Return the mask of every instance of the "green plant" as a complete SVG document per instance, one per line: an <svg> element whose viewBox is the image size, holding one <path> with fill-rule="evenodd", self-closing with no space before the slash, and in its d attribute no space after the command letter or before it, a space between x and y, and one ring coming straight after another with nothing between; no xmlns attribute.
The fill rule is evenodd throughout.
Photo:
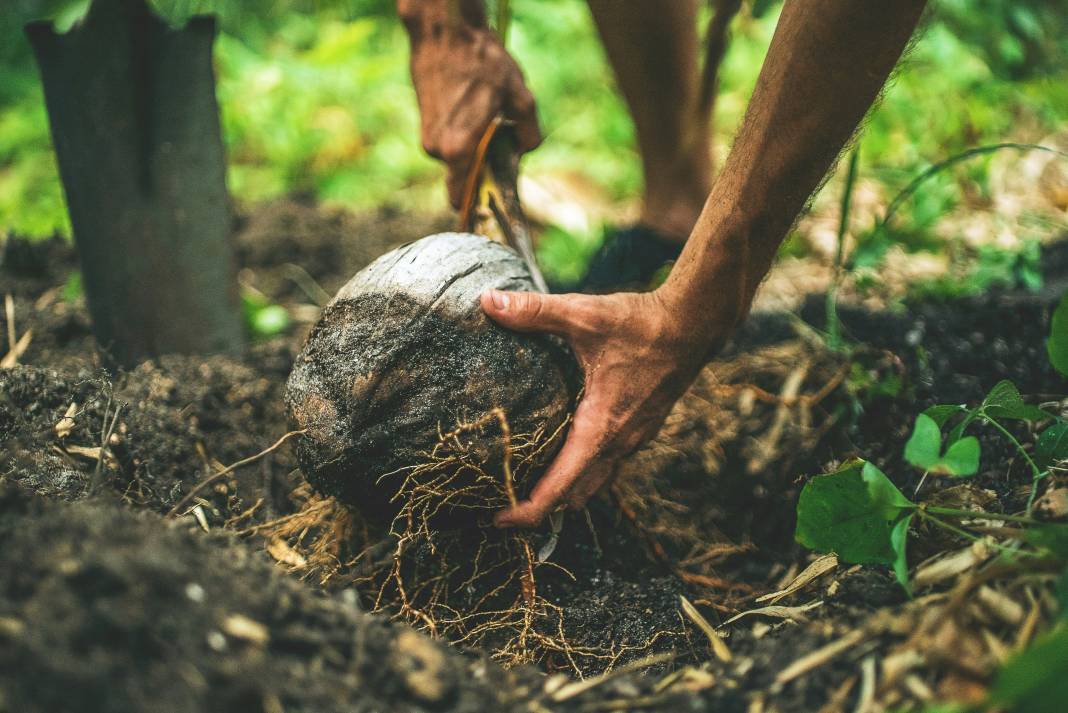
<svg viewBox="0 0 1068 713"><path fill-rule="evenodd" d="M1014 711L1025 711L1029 713L1061 713L1068 704L1068 623L1062 620L1060 624L1010 660L999 673L992 688L990 698L992 703Z"/></svg>
<svg viewBox="0 0 1068 713"><path fill-rule="evenodd" d="M1004 421L1040 422L1053 419L1054 423L1047 430L1053 429L1044 441L1059 449L1063 443L1056 435L1065 429L1064 421L1036 407L1025 403L1015 385L1006 379L993 387L979 406L969 409L963 406L950 404L931 406L917 418L917 425L906 447L905 456L910 463L927 471L952 475L972 475L977 471L979 452L978 442L963 435L965 430L975 423L990 425L1012 443L1032 472L1032 487L1026 508L1030 514L1039 481L1049 474L1048 465L1042 468L1031 454L1005 426ZM973 458L976 467L967 472L955 472L937 458L930 460L933 439L937 438L941 446L941 430L952 421L956 422L946 435L946 455L954 454L959 461L951 464L959 470L960 465L970 465ZM1068 457L1068 451L1058 450L1050 455L1050 460Z"/></svg>
<svg viewBox="0 0 1068 713"><path fill-rule="evenodd" d="M1051 363L1057 371L1068 377L1068 291L1062 297L1051 318L1051 331L1046 343L1048 355Z"/></svg>
<svg viewBox="0 0 1068 713"><path fill-rule="evenodd" d="M980 452L979 440L973 436L964 437L947 444L943 451L943 440L939 426L928 414L922 413L917 416L913 431L904 448L904 457L911 464L927 472L953 476L972 476L978 471Z"/></svg>
<svg viewBox="0 0 1068 713"><path fill-rule="evenodd" d="M262 293L250 288L243 288L241 293L242 313L247 331L255 339L264 339L284 332L290 326L290 320L288 312L283 306L271 303Z"/></svg>
<svg viewBox="0 0 1068 713"><path fill-rule="evenodd" d="M858 459L846 464L834 472L813 478L802 489L797 508L797 525L795 535L798 542L809 549L836 552L843 561L860 564L882 564L892 566L900 582L907 587L907 567L905 553L905 536L917 506L905 497L875 465Z"/></svg>
<svg viewBox="0 0 1068 713"><path fill-rule="evenodd" d="M849 224L852 199L856 178L860 149L859 143L850 154L844 186L840 203L839 219L836 237L836 252L834 261L832 281L826 292L825 315L828 348L837 351L842 349L842 343L837 308L837 294L841 284L845 267L845 239Z"/></svg>
<svg viewBox="0 0 1068 713"><path fill-rule="evenodd" d="M863 460L854 460L830 473L814 477L804 486L798 502L795 538L801 545L817 551L834 552L844 561L859 564L882 564L892 567L900 584L910 592L906 551L908 532L915 517L969 539L978 540L979 536L968 529L966 522L978 519L1016 523L1033 527L1029 542L1037 549L1060 558L1068 557L1068 525L1041 523L1029 517L945 507L909 500L876 465ZM1024 553L1000 545L1006 552Z"/></svg>
<svg viewBox="0 0 1068 713"><path fill-rule="evenodd" d="M908 590L906 551L907 535L914 516L965 537L977 537L956 521L983 518L1032 525L1030 544L1068 559L1068 526L1043 525L1029 517L1039 481L1049 474L1051 466L1068 458L1068 422L1025 403L1016 386L1007 380L995 385L979 405L971 409L953 404L932 406L917 416L911 436L904 446L904 460L925 472L923 478L932 473L954 477L972 476L979 470L980 448L978 438L964 434L972 424L990 424L1013 444L1032 470L1032 487L1025 516L977 512L915 502L905 497L883 472L871 462L856 459L833 472L811 479L802 490L797 507L796 541L810 549L835 552L845 561L863 564L880 564L892 566L899 582ZM1005 426L1004 421L1052 422L1037 438L1033 456Z"/></svg>

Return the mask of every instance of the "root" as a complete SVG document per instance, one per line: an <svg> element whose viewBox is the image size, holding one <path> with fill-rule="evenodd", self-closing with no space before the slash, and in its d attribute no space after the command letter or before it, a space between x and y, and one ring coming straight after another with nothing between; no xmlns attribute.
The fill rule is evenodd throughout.
<svg viewBox="0 0 1068 713"><path fill-rule="evenodd" d="M729 613L753 588L723 574L732 561L756 548L749 538L753 528L744 518L750 515L756 492L778 493L787 488L798 456L811 452L834 421L820 407L840 389L849 369L840 356L804 339L797 339L709 365L691 389L678 403L656 439L623 465L610 493L620 512L642 539L651 556L694 589L712 607ZM746 533L741 539L729 537L723 528ZM699 511L691 506L694 502L704 505Z"/></svg>
<svg viewBox="0 0 1068 713"><path fill-rule="evenodd" d="M380 477L379 486L391 489L398 513L387 527L372 527L358 512L303 485L291 494L296 512L254 525L244 513L232 523L241 535L263 537L269 554L296 574L328 586L355 590L364 606L459 645L482 648L503 665L533 664L582 677L612 669L622 660L638 658L669 641L688 641L686 621L643 640L588 644L590 631L578 631L565 610L545 597L539 582L556 563L537 561L537 534L471 526L525 497L534 476L559 446L570 422L552 432L514 433L504 410L496 408L475 417L457 418L450 428L439 428L437 442L417 465ZM813 448L831 421L819 409L840 387L846 373L839 358L799 339L709 367L675 409L656 441L625 463L611 493L620 511L653 556L695 593L695 601L729 615L752 593L752 587L731 578L724 570L736 557L755 549L749 538L733 539L720 529L731 513L692 505L714 503L732 488L777 487L797 456ZM739 471L752 479L733 483Z"/></svg>

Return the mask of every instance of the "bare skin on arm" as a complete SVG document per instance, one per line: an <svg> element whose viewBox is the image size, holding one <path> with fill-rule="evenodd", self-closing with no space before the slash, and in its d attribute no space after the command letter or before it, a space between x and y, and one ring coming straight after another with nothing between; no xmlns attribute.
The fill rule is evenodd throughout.
<svg viewBox="0 0 1068 713"><path fill-rule="evenodd" d="M788 0L784 7L747 114L723 170L715 182L691 236L667 281L653 293L598 296L487 292L482 297L483 310L501 325L522 331L551 332L568 339L586 371L586 389L565 445L527 500L497 515L498 526L534 526L559 507L578 508L614 475L617 462L655 434L675 402L748 313L754 293L769 268L780 243L877 96L912 35L925 6L924 0L905 0L893 3L860 3L850 0Z"/></svg>

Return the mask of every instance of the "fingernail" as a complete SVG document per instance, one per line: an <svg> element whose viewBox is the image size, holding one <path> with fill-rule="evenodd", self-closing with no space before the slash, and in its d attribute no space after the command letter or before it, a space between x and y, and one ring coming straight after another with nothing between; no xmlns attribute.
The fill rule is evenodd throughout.
<svg viewBox="0 0 1068 713"><path fill-rule="evenodd" d="M502 310L508 310L510 298L507 293L497 290L491 290L491 300L495 308Z"/></svg>

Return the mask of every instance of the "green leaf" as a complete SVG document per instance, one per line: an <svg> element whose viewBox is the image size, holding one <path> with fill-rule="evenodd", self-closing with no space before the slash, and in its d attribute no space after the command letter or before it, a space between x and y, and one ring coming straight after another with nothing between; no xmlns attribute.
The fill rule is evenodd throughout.
<svg viewBox="0 0 1068 713"><path fill-rule="evenodd" d="M971 423L978 417L981 407L973 410L961 409L965 414L964 418L948 433L946 440L947 446L950 446L962 438L964 432Z"/></svg>
<svg viewBox="0 0 1068 713"><path fill-rule="evenodd" d="M960 405L948 404L931 406L922 413L932 419L940 429L948 421L951 416L961 413L965 413L967 409Z"/></svg>
<svg viewBox="0 0 1068 713"><path fill-rule="evenodd" d="M929 416L921 413L917 417L914 429L904 448L904 458L911 464L919 468L926 470L930 469L939 462L941 451L941 445L942 439L938 424Z"/></svg>
<svg viewBox="0 0 1068 713"><path fill-rule="evenodd" d="M810 479L802 491L797 508L798 519L795 536L800 544L816 551L833 551L849 563L893 565L898 558L892 538L894 527L915 509L915 505L905 497L877 467L864 461L852 461L835 472Z"/></svg>
<svg viewBox="0 0 1068 713"><path fill-rule="evenodd" d="M906 554L907 534L914 514L910 513L895 524L890 533L891 546L895 554L893 565L894 572L897 580L911 597L912 592L909 583L909 574Z"/></svg>
<svg viewBox="0 0 1068 713"><path fill-rule="evenodd" d="M289 315L285 308L279 305L269 305L253 311L250 322L250 327L257 336L266 337L273 336L282 332L289 326Z"/></svg>
<svg viewBox="0 0 1068 713"><path fill-rule="evenodd" d="M1061 623L1058 627L1036 641L1028 648L1010 660L998 675L991 691L991 701L1014 711L1030 713L1061 713L1068 708L1068 623Z"/></svg>
<svg viewBox="0 0 1068 713"><path fill-rule="evenodd" d="M80 271L76 270L70 272L69 276L61 291L63 301L70 303L74 302L84 295L83 285Z"/></svg>
<svg viewBox="0 0 1068 713"><path fill-rule="evenodd" d="M1043 420L1052 416L1039 409L1024 402L1017 388L1011 381L1003 380L994 386L983 401L981 409L987 416L996 419L1006 419L1032 421Z"/></svg>
<svg viewBox="0 0 1068 713"><path fill-rule="evenodd" d="M1047 341L1047 352L1051 363L1057 371L1068 377L1068 291L1062 297L1058 306L1052 315L1050 336Z"/></svg>
<svg viewBox="0 0 1068 713"><path fill-rule="evenodd" d="M1031 526L1024 532L1024 539L1032 545L1049 553L1061 559L1068 560L1068 525L1051 523L1044 523Z"/></svg>
<svg viewBox="0 0 1068 713"><path fill-rule="evenodd" d="M1041 469L1046 469L1055 462L1068 459L1068 421L1059 420L1041 432L1036 441L1034 456L1035 464Z"/></svg>
<svg viewBox="0 0 1068 713"><path fill-rule="evenodd" d="M979 469L980 447L979 440L972 435L961 439L950 445L939 464L946 474L953 476L970 476L975 474Z"/></svg>
<svg viewBox="0 0 1068 713"><path fill-rule="evenodd" d="M941 449L942 439L938 423L924 412L917 417L913 432L904 448L904 458L911 464L919 468L933 472L953 476L972 476L978 471L980 451L980 445L975 437L970 436L951 441L943 456Z"/></svg>

